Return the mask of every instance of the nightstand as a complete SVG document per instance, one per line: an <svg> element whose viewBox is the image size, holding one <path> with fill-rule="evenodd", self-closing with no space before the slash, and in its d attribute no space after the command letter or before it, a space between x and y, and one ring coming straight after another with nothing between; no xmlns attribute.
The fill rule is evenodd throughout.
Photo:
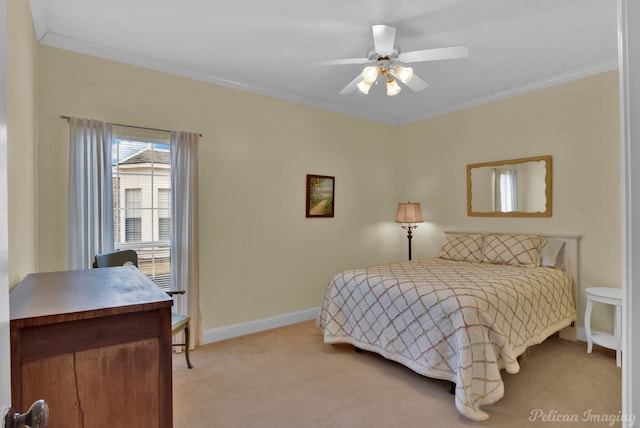
<svg viewBox="0 0 640 428"><path fill-rule="evenodd" d="M604 287L590 287L586 289L587 297L587 304L585 312L585 327L588 344L587 352L591 354L594 343L607 348L616 350L616 365L621 368L621 333L622 291L620 288ZM592 334L590 326L590 321L593 302L599 302L615 306L614 335L601 333Z"/></svg>

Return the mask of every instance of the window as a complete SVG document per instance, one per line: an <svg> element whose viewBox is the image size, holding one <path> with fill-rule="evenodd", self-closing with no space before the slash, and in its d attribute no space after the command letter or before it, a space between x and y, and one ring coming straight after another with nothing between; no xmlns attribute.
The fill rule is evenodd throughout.
<svg viewBox="0 0 640 428"><path fill-rule="evenodd" d="M142 188L132 188L128 189L125 189L125 242L140 242L142 237L141 226L141 216Z"/></svg>
<svg viewBox="0 0 640 428"><path fill-rule="evenodd" d="M137 250L140 270L159 286L167 290L171 288L170 279L171 262L170 257L171 211L171 166L169 144L169 136L167 132L165 140L118 136L112 139L112 177L114 200L114 236L115 250L132 249Z"/></svg>
<svg viewBox="0 0 640 428"><path fill-rule="evenodd" d="M517 211L517 175L515 169L505 168L496 168L494 171L494 190L495 210L502 212L510 212Z"/></svg>
<svg viewBox="0 0 640 428"><path fill-rule="evenodd" d="M171 198L170 189L158 189L158 239L161 241L170 241L171 237Z"/></svg>

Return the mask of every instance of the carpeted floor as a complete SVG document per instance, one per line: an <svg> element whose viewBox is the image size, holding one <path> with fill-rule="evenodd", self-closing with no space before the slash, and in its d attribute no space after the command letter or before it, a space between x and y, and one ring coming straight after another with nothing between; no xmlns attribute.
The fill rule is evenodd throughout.
<svg viewBox="0 0 640 428"><path fill-rule="evenodd" d="M326 346L314 321L302 323L199 347L190 355L195 368L188 370L182 353L173 356L174 419L176 428L222 428L385 427L455 427L459 426L496 427L599 427L620 426L621 396L621 370L615 366L615 352L595 346L592 354L586 354L586 343L550 338L542 344L529 349L522 360L520 373L513 375L503 372L505 396L495 404L483 408L491 415L487 421L475 422L466 419L457 412L448 382L426 378L372 353L356 353L351 345Z"/></svg>

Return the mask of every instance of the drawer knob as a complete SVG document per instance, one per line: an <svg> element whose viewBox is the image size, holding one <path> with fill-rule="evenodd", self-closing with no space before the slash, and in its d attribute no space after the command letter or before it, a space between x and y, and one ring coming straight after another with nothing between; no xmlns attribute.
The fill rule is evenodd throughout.
<svg viewBox="0 0 640 428"><path fill-rule="evenodd" d="M49 411L48 406L44 400L38 400L33 403L28 412L22 414L13 412L15 411L11 407L5 417L5 428L21 428L25 427L32 428L45 428L47 424Z"/></svg>

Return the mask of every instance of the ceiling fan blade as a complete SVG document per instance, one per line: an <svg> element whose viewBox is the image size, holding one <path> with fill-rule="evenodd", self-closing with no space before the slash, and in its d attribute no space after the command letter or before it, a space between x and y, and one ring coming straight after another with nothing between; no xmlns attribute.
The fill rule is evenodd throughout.
<svg viewBox="0 0 640 428"><path fill-rule="evenodd" d="M353 92L357 87L357 85L362 78L362 74L358 74L353 80L342 89L339 93L341 95L347 94Z"/></svg>
<svg viewBox="0 0 640 428"><path fill-rule="evenodd" d="M384 56L392 54L393 52L395 42L396 28L391 26L383 25L373 25L372 29L374 41L374 48L376 53Z"/></svg>
<svg viewBox="0 0 640 428"><path fill-rule="evenodd" d="M365 64L370 62L369 58L346 58L348 59L325 60L318 60L311 61L309 62L315 65L333 65L356 64Z"/></svg>
<svg viewBox="0 0 640 428"><path fill-rule="evenodd" d="M440 60L463 58L467 57L469 54L469 49L465 46L454 46L450 47L437 48L415 51L403 52L398 55L398 60L405 63Z"/></svg>
<svg viewBox="0 0 640 428"><path fill-rule="evenodd" d="M402 82L398 76L391 70L389 70L388 73L399 82L403 83L405 85L415 92L419 92L425 89L429 86L423 79L414 74L408 82Z"/></svg>
<svg viewBox="0 0 640 428"><path fill-rule="evenodd" d="M415 92L419 92L425 89L429 86L425 81L416 75L414 74L412 77L405 85Z"/></svg>

